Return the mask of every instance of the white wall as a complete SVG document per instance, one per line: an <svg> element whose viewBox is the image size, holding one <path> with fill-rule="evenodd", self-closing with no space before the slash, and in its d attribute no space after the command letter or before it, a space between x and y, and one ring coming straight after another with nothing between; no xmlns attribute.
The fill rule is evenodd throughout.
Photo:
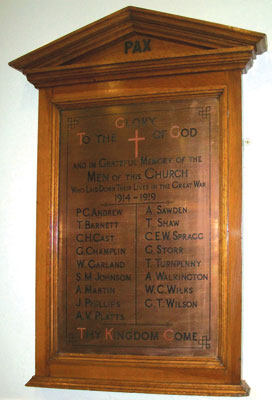
<svg viewBox="0 0 272 400"><path fill-rule="evenodd" d="M136 0L132 3L121 0L46 0L0 0L0 113L0 158L1 162L0 177L0 264L0 292L1 296L0 307L1 328L0 333L0 399L53 400L57 399L80 400L92 398L99 400L143 399L166 400L178 398L173 396L75 391L53 389L25 388L24 384L34 373L34 344L35 238L37 116L37 90L29 84L23 75L7 66L8 62L44 44L128 5L133 5L267 33L269 39L272 35L272 0L170 0ZM271 165L272 125L271 121L272 107L271 97L272 89L272 53L267 53L257 58L254 67L243 79L244 137L252 142L244 147L244 275L243 352L243 376L252 388L250 400L269 398L271 367L269 361L271 357L271 285L272 281L271 236ZM190 397L179 397L185 400Z"/></svg>

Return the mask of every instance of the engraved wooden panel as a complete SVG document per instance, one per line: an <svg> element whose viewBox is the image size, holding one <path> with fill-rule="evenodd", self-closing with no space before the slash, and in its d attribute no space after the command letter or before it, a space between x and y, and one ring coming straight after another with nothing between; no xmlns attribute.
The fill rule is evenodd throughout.
<svg viewBox="0 0 272 400"><path fill-rule="evenodd" d="M219 341L219 154L219 99L215 94L185 99L173 98L167 101L138 102L108 106L99 105L86 108L67 109L60 112L60 156L58 320L57 348L59 352L93 354L171 356L194 356L217 357Z"/></svg>

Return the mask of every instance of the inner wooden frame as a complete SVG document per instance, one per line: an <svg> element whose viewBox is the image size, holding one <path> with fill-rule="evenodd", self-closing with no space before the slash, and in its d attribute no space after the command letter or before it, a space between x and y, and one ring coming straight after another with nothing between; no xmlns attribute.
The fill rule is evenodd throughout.
<svg viewBox="0 0 272 400"><path fill-rule="evenodd" d="M140 86L145 87L145 94L139 87L139 81L113 82L110 91L107 82L40 90L38 181L37 238L36 345L36 374L27 385L38 386L83 389L161 393L215 395L243 395L248 393L248 386L240 380L241 326L241 251L240 245L241 223L241 145L240 70L210 73L174 77L154 78L151 85L148 79L143 79ZM220 252L220 288L219 355L217 359L201 357L168 357L130 356L57 354L57 322L58 248L59 146L59 110L97 105L109 105L117 101L120 105L129 102L149 102L160 99L160 101L176 98L200 97L207 95L220 95Z"/></svg>
<svg viewBox="0 0 272 400"><path fill-rule="evenodd" d="M217 352L217 339L218 329L216 327L218 323L217 311L218 311L219 293L217 292L217 286L218 286L219 250L218 250L219 238L217 237L217 229L215 228L212 229L212 225L217 226L217 222L219 220L219 216L216 215L220 213L216 211L214 216L214 210L217 210L219 204L218 195L219 195L219 171L216 170L219 169L218 141L219 142L219 126L218 126L219 118L219 96L221 95L217 93L203 93L196 96L192 95L187 98L183 95L173 93L171 96L169 95L167 96L167 101L164 101L163 95L158 96L155 102L155 97L152 102L148 101L148 98L145 97L142 98L140 97L137 100L135 98L132 105L130 97L126 99L126 104L124 104L125 112L130 113L135 113L135 108L142 109L136 113L151 113L158 116L162 112L166 113L165 118L167 118L167 114L171 113L174 109L177 114L176 117L174 118L174 122L177 123L177 120L175 118L178 118L177 115L183 114L183 118L179 116L184 123L186 122L182 120L191 112L194 116L190 118L192 121L189 122L195 124L197 119L201 120L198 122L198 128L206 125L206 129L208 133L207 137L208 143L205 144L203 148L203 144L202 144L202 150L199 149L201 138L196 138L197 145L193 147L197 147L197 150L192 150L189 145L189 152L200 151L200 154L205 157L202 152L207 152L206 158L209 160L207 170L209 172L204 180L208 179L208 183L207 193L209 194L207 196L203 192L201 197L203 198L203 201L195 200L199 206L204 206L205 200L208 197L208 206L206 210L208 217L206 217L209 228L205 235L204 242L207 241L207 246L209 248L209 267L207 272L207 266L203 272L201 268L202 273L206 272L208 274L209 280L207 281L208 293L206 295L209 298L209 306L207 304L204 309L198 309L198 315L193 318L193 316L187 316L187 325L189 321L189 326L192 319L196 319L192 325L194 327L194 330L199 330L201 324L201 329L205 328L202 325L202 323L195 322L204 315L204 310L209 315L207 332L205 334L198 332L200 334L200 338L188 341L191 342L191 347L184 345L184 342L176 342L176 346L172 346L175 342L169 343L167 347L165 340L161 336L159 341L159 332L155 332L157 334L157 345L155 345L154 340L150 345L143 346L140 343L137 343L137 346L131 346L131 341L122 344L128 349L122 348L116 343L109 346L109 343L100 336L98 343L96 343L98 352L101 352L105 354L118 354L118 356L132 354L139 355L139 352L146 352L149 349L149 356L155 356L155 354L150 354L157 352L161 353L160 356L163 357L163 356L171 357L171 352L175 359L178 359L178 353L184 353L179 356L188 358L189 354L186 353L199 353L200 357L207 359L207 353ZM72 272L67 273L67 264L69 264L69 269L71 269L74 261L76 263L76 260L73 253L70 253L69 248L73 247L73 241L70 240L66 236L68 234L63 232L61 235L61 231L68 231L68 227L73 231L73 234L76 234L76 229L72 228L73 224L72 220L68 224L67 219L69 213L68 212L69 209L68 203L71 204L73 196L67 196L70 188L70 184L68 185L68 146L71 151L72 148L78 149L80 153L83 152L84 147L86 147L87 155L84 156L95 156L100 153L97 148L96 149L92 147L96 145L91 143L90 146L82 146L78 145L78 137L73 141L73 145L71 143L69 147L68 145L69 140L78 129L82 132L84 129L81 127L79 128L80 122L78 122L81 118L88 118L88 112L92 113L92 117L99 117L101 112L105 120L107 112L110 113L111 117L108 118L113 118L112 115L119 116L122 105L119 104L118 99L113 99L112 103L115 106L103 108L103 100L101 105L99 101L96 102L95 107L87 110L84 103L82 105L83 109L71 109L65 128L61 128L62 134L63 136L60 142L63 141L64 148L59 150L60 155L62 153L63 161L64 162L62 166L62 178L61 178L61 173L59 179L62 183L60 184L59 194L63 194L60 197L63 201L62 207L59 207L59 216L64 213L63 217L58 221L60 237L59 236L59 269L62 270L62 278L59 280L60 303L63 303L62 310L60 304L57 305L57 309L59 314L59 319L62 319L62 323L56 323L56 326L59 325L59 328L63 328L58 330L62 330L61 340L59 335L59 346L61 341L70 342L73 336L73 343L70 343L70 349L74 355L75 351L72 351L75 348L74 345L79 346L78 348L82 351L78 351L78 353L96 353L92 347L92 343L89 342L83 344L80 338L79 330L70 334L73 335L70 339L67 338L67 331L65 335L65 325L67 326L69 319L71 325L71 319L74 320L74 318L68 318L69 312L73 313L71 305L67 310L67 275L71 277ZM152 147L156 146L157 151L161 151L163 149L163 156L174 156L173 154L172 155L170 149L176 151L177 148L180 148L179 151L183 151L183 146L186 148L184 141L191 142L195 140L192 138L191 140L188 138L181 141L179 145L177 142L178 139L171 138L171 135L168 133L168 141L166 141L167 138L164 139L164 144L160 141L152 139L152 136L150 137L150 128L145 130L144 135L149 135L149 138L146 139L151 139L153 143ZM161 190L157 193L159 197L161 195L164 194L164 200L157 201L157 203L164 203L169 200L170 197L175 198L173 202L177 206L180 206L184 200L191 210L191 201L195 202L190 198L190 193L194 192L196 194L199 191L195 189L188 192L186 191L186 196L182 193L176 190L168 191L161 193ZM179 323L182 318L177 311L172 313L176 315L174 319L170 317L170 309L169 312L166 312L166 316L163 311L166 311L159 307L158 309L159 317L156 318L153 323L162 323L163 321L167 322L166 326L169 326L170 320L173 323ZM144 238L137 240L137 244L133 246L133 260L126 260L130 266L134 265L133 269L139 280L141 275L141 269L143 273L144 268L141 268L141 262L139 261L138 265L135 265L134 255L137 250L137 258L140 257L140 251L138 253L137 248L139 243L139 247L144 242ZM129 147L131 146L126 140L128 132L125 132L118 138L121 139L122 136L123 140L122 144L116 145L117 148L122 148L124 153L129 150L125 146L126 142ZM193 253L188 256L201 257L198 253L200 250L205 248L205 244L197 246L195 249L194 246L189 253ZM88 198L86 205L92 205L92 207L98 207L102 205L98 203L97 205L96 196L90 201L90 194L84 196L85 200ZM91 326L93 327L91 329L99 329L102 337L103 322L102 325L93 320ZM76 117L78 125L72 128L67 126L69 125L69 120ZM135 326L141 328L134 319L135 324L132 321L123 323L123 326ZM140 203L138 199L138 206L141 205L142 209L145 205L150 205L152 207L156 204L151 202ZM153 154L150 145L147 151L148 156L153 158L157 156ZM146 326L150 323L149 318L151 318L150 311L146 310L149 318L144 318ZM117 203L115 206L118 206L124 209L125 205L132 205L129 201L127 204ZM190 221L192 223L193 214L184 230L187 232L188 229L190 229ZM125 226L126 231L131 229L130 223L134 223L131 220L129 224L127 220ZM79 185L80 176L77 174L77 179L73 182L73 185ZM126 157L124 154L121 156L118 153L114 154L114 158L122 159L121 157ZM73 298L72 293L74 293L74 288L70 287L69 292L71 295L68 296L72 299ZM135 167L133 172L143 172L138 164L135 171ZM197 288L196 286L193 290L197 295L198 291L201 291L201 286ZM128 302L128 297L130 290L126 289L121 289L123 291L127 290L127 293L125 302ZM195 222L202 218L205 214L203 211L201 215L198 215ZM105 147L104 150L100 156L110 156L106 152ZM203 171L205 169L201 163L198 169ZM131 269L127 266L128 270L122 271L127 273L132 272ZM134 304L130 304L129 312L134 308ZM105 203L107 195L103 196L103 203ZM130 236L133 239L135 234L132 231ZM97 124L96 129L100 131L101 127ZM121 240L119 235L118 244L121 246ZM120 181L123 185L130 183L126 181L125 182ZM134 293L136 297L142 297L138 296L138 290ZM199 295L199 300L204 300L203 296ZM197 354L195 354L189 357L197 358ZM63 242L64 249L61 251L61 244ZM205 264L205 255L201 262ZM126 239L126 247L130 247ZM108 199L109 202L112 203L113 199ZM60 353L67 353L64 351L59 350ZM80 246L84 244L77 243L77 246ZM180 255L179 259L184 257L184 255ZM187 164L187 168L191 165L193 167L192 164ZM89 122L89 125L92 126L92 121ZM187 154L188 157L188 149L187 152L181 154ZM92 351L88 351L88 345L90 350L92 348ZM135 315L138 307L135 308ZM205 105L203 103L200 104L203 99ZM113 150L111 148L110 157ZM170 178L165 183L170 182ZM60 222L61 219L65 222L63 223ZM90 328L90 323L86 325ZM202 207L199 207L198 213ZM80 270L84 276L83 270ZM136 291L136 282L134 282ZM104 342L105 350L102 344ZM67 251L71 254L68 256ZM216 148L212 151L212 147ZM180 155L179 152L175 156ZM213 277L211 271L213 269ZM84 314L82 308L80 310ZM111 322L107 322L111 326ZM117 114L112 114L115 111ZM111 185L114 185L114 182L111 183ZM77 311L79 311L79 308L76 308ZM178 329L177 326L173 329ZM64 114L68 112L65 110ZM79 317L81 319L81 312ZM153 329L160 329L158 327ZM80 329L87 329L87 328L80 328ZM140 183L146 182L145 180ZM78 325L79 321L75 324ZM122 325L120 322L117 324ZM162 328L161 329L168 329L168 328ZM112 148L114 145L110 145ZM61 206L61 200L59 206ZM142 293L142 296L146 294ZM160 332L160 335L162 335L162 332ZM177 167L180 166L178 163ZM61 110L61 115L63 110ZM169 149L165 151L164 149ZM147 271L145 271L145 276ZM133 300L135 300L134 295ZM143 312L144 310L139 310ZM182 316L186 318L185 315ZM130 344L130 346L125 346ZM215 146L212 143L215 143ZM140 210L137 212L140 213ZM159 241L160 244L162 241ZM145 255L146 258L148 255ZM66 283L63 283L66 280ZM79 284L79 281L76 282ZM60 317L63 315L63 318ZM63 298L63 302L61 300ZM165 122L163 118L162 119Z"/></svg>

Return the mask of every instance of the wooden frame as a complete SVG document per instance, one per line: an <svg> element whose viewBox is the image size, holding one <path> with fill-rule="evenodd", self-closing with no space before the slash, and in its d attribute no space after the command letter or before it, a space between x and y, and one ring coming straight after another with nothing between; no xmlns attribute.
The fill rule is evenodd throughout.
<svg viewBox="0 0 272 400"><path fill-rule="evenodd" d="M241 396L249 394L249 388L241 378L241 153L241 72L247 70L255 53L259 54L266 50L265 35L151 11L129 7L14 61L10 65L26 74L29 81L39 88L39 133L38 156L36 316L36 374L26 385L33 386L97 390L181 394ZM62 110L81 109L96 106L158 101L168 102L172 99L200 99L211 96L219 98L219 231L218 344L216 356L166 356L63 353L58 350L58 318L59 252L59 206L60 114ZM124 61L125 54L118 53L126 40L131 42L140 37L151 37L154 44L166 41L170 46L165 55L157 53L144 54L128 55L128 60ZM106 63L101 62L101 50L105 55Z"/></svg>

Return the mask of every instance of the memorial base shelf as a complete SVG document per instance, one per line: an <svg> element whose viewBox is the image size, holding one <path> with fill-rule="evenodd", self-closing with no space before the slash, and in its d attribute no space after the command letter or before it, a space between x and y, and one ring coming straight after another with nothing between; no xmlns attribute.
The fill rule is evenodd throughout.
<svg viewBox="0 0 272 400"><path fill-rule="evenodd" d="M250 392L250 388L245 381L242 380L240 384L213 384L177 383L172 384L162 382L154 384L154 382L141 382L129 381L117 382L108 380L74 379L33 376L27 383L26 386L37 387L42 387L64 389L87 390L103 391L124 392L152 393L184 395L211 396L249 396Z"/></svg>

